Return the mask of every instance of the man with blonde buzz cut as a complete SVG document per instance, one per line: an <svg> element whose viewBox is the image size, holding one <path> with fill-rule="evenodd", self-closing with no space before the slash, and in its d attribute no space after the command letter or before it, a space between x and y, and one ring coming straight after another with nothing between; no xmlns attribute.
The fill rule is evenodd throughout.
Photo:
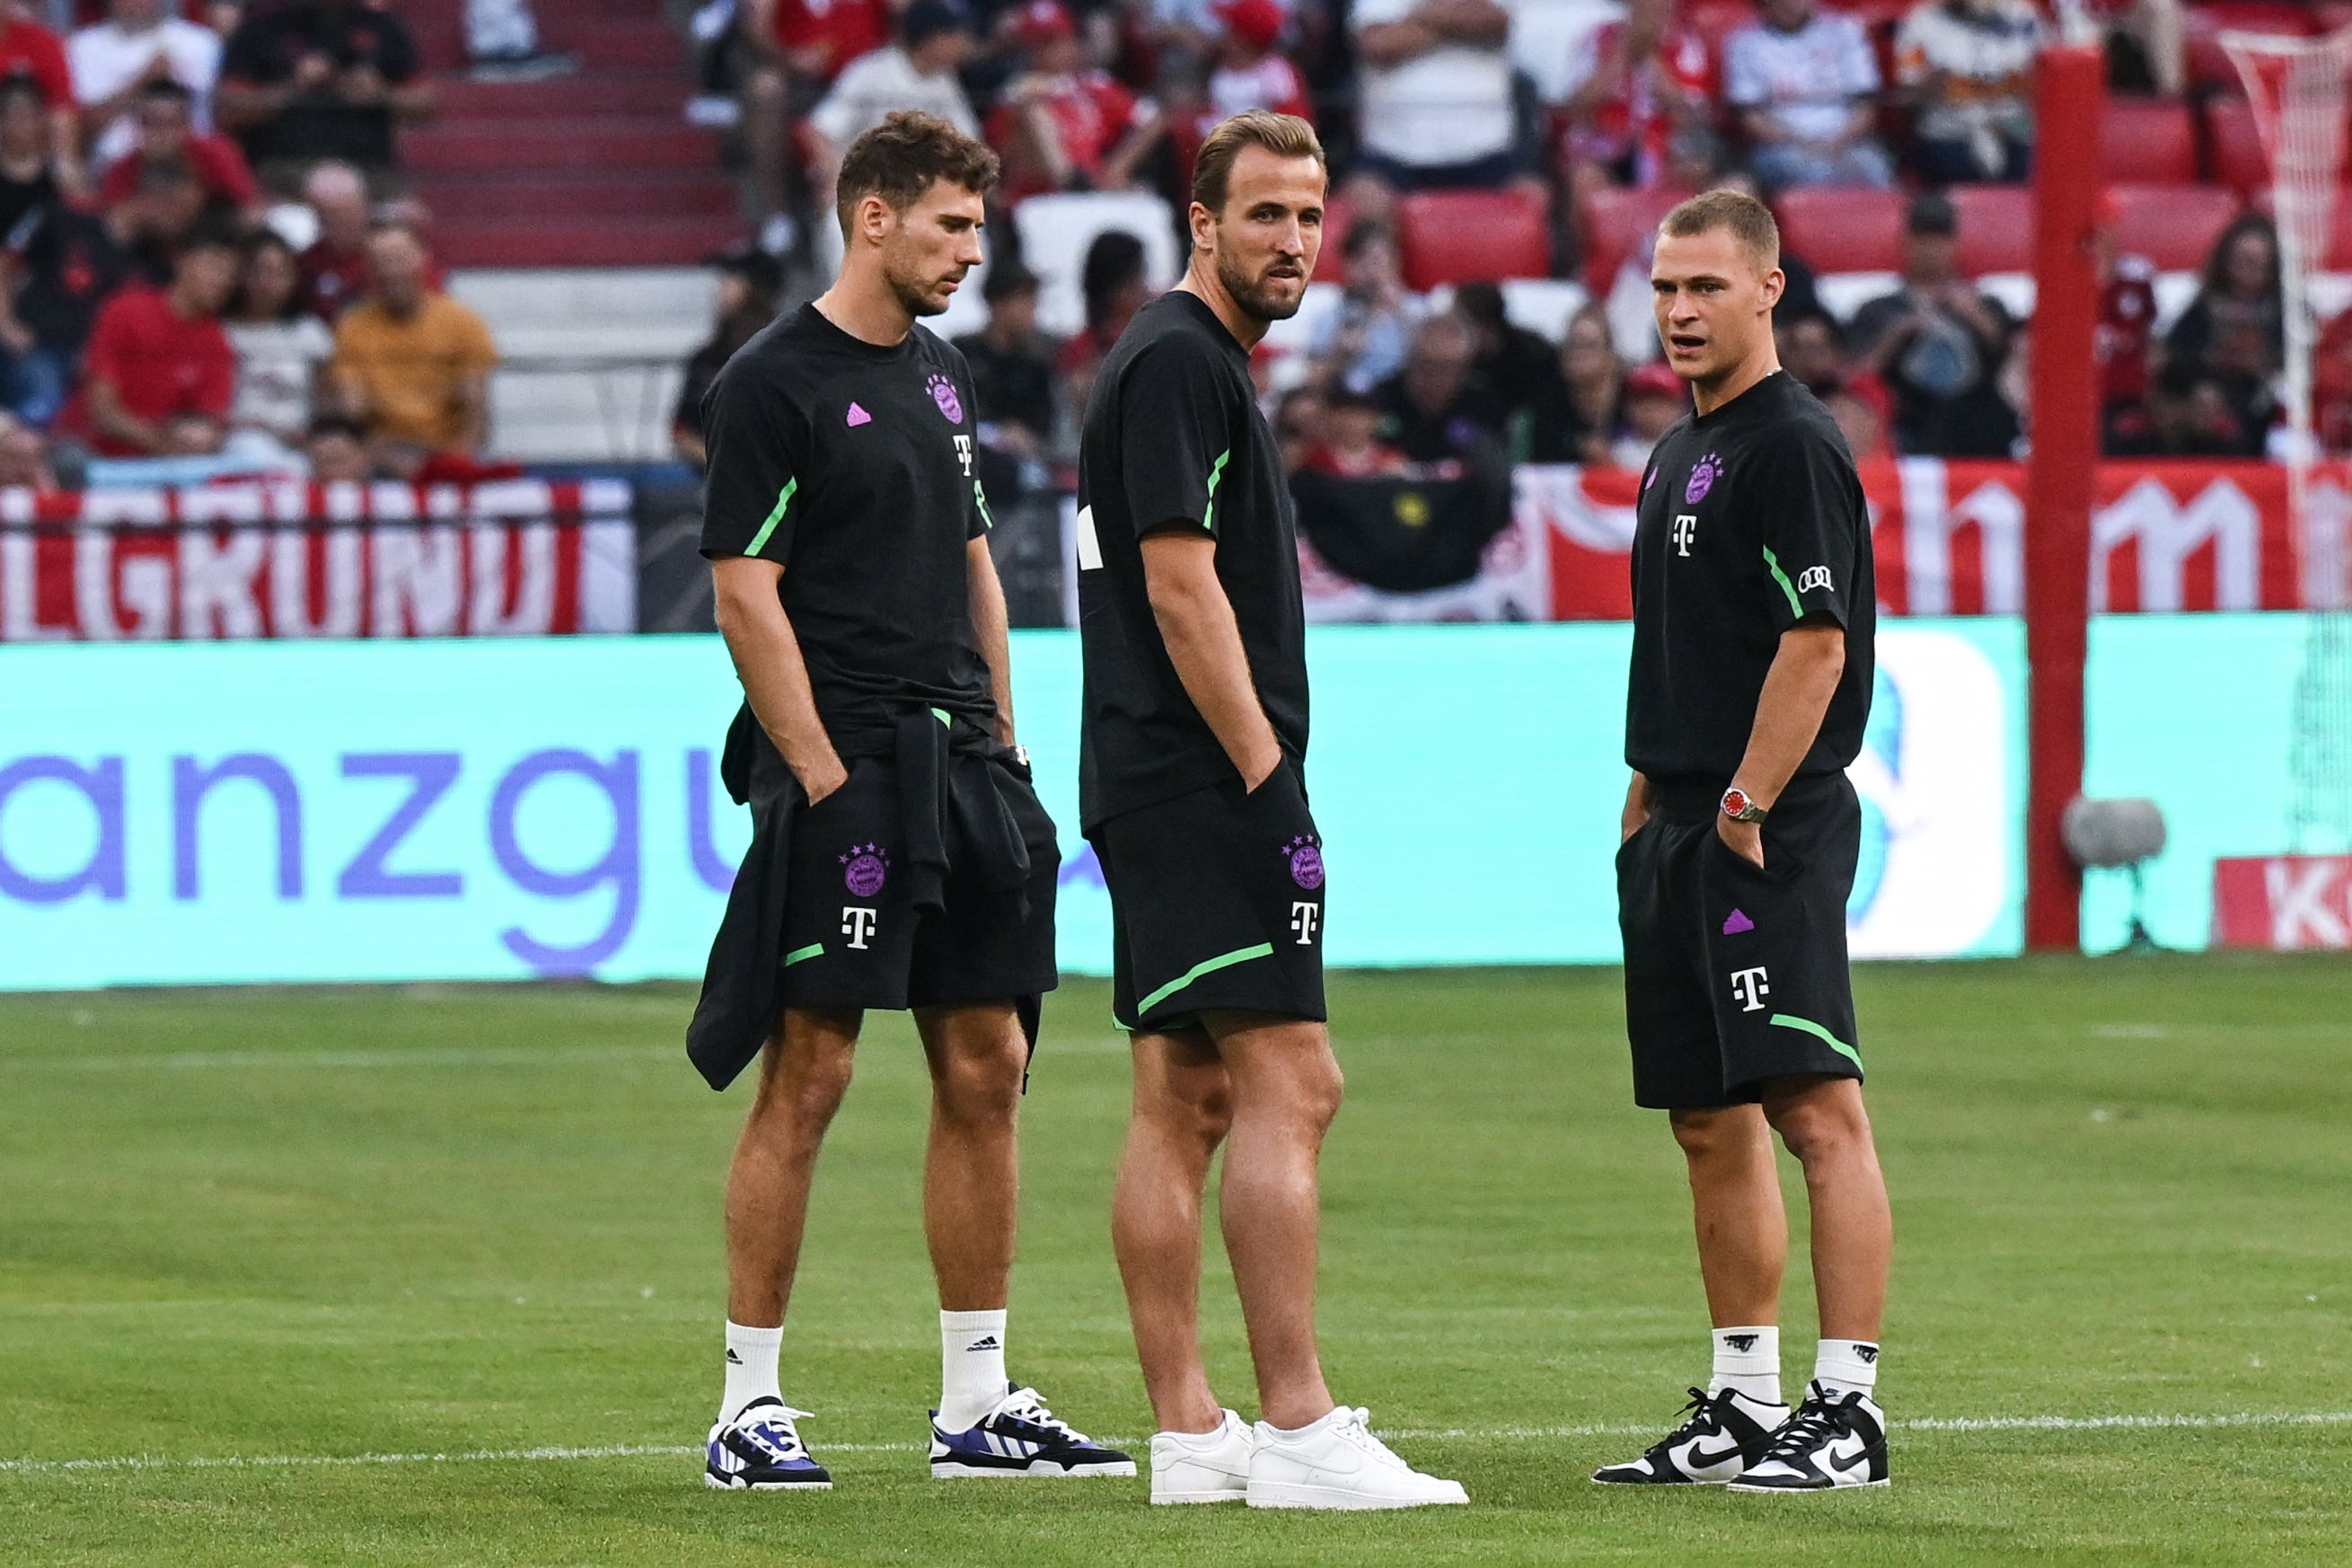
<svg viewBox="0 0 2352 1568"><path fill-rule="evenodd" d="M1175 289L1140 310L1100 367L1085 416L1079 479L1080 611L1085 668L1080 810L1113 903L1115 1017L1131 1034L1135 1101L1115 1198L1114 1238L1158 1433L1151 1441L1151 1501L1328 1509L1388 1509L1467 1501L1459 1485L1414 1472L1370 1433L1367 1412L1336 1404L1320 1370L1314 1325L1319 1144L1339 1105L1342 1079L1328 1037L1322 972L1326 864L1303 781L1308 700L1295 523L1276 441L1255 398L1248 356L1271 322L1296 313L1320 250L1328 174L1319 142L1304 120L1255 110L1224 120L1203 141L1193 173L1189 268ZM1223 1145L1222 1221L1256 1373L1262 1417L1252 1428L1217 1400L1203 1367L1197 1325L1203 1189Z"/></svg>
<svg viewBox="0 0 2352 1568"><path fill-rule="evenodd" d="M1775 220L1752 196L1719 190L1681 204L1662 223L1653 261L1654 311L1669 367L1690 386L1696 405L1654 447L1640 489L1633 561L1634 621L1624 755L1632 769L1617 862L1635 1101L1665 1111L1686 1160L1715 1356L1710 1386L1692 1389L1685 1420L1636 1458L1595 1472L1604 1484L1727 1484L1740 1491L1810 1491L1888 1484L1886 1423L1874 1394L1892 1240L1887 1200L1864 1106L1844 924L1859 850L1859 804L1844 771L1859 754L1872 698L1875 585L1864 498L1847 447L1831 413L1777 363L1771 313L1784 288ZM1780 1394L1777 1311L1789 1237L1771 1141L1776 1132L1805 1171L1822 1333L1814 1377L1792 1416Z"/></svg>

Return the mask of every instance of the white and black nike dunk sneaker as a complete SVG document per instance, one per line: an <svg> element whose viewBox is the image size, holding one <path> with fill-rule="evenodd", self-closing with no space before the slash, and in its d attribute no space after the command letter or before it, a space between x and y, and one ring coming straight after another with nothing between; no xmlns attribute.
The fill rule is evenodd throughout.
<svg viewBox="0 0 2352 1568"><path fill-rule="evenodd" d="M1867 1394L1856 1389L1832 1398L1816 1381L1794 1417L1777 1433L1767 1454L1731 1484L1731 1489L1748 1492L1793 1492L1890 1485L1888 1447L1884 1412Z"/></svg>
<svg viewBox="0 0 2352 1568"><path fill-rule="evenodd" d="M706 1484L719 1489L831 1489L830 1472L814 1461L797 1433L794 1422L810 1413L793 1409L768 1396L754 1400L730 1419L711 1428L707 1449Z"/></svg>
<svg viewBox="0 0 2352 1568"><path fill-rule="evenodd" d="M1599 1484L1675 1485L1721 1485L1736 1481L1770 1448L1775 1432L1790 1416L1785 1404L1762 1402L1730 1388L1711 1395L1694 1386L1682 1412L1687 1418L1634 1460L1597 1469L1590 1479Z"/></svg>
<svg viewBox="0 0 2352 1568"><path fill-rule="evenodd" d="M933 1411L929 1455L931 1474L936 1478L979 1477L1132 1477L1138 1472L1130 1456L1097 1444L1050 1413L1034 1389L1009 1384L1005 1397L971 1429L951 1433L940 1429Z"/></svg>

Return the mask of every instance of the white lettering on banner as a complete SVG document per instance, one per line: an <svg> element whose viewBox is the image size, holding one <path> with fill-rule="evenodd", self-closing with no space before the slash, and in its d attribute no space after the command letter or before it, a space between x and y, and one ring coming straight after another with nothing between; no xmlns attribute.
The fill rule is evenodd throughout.
<svg viewBox="0 0 2352 1568"><path fill-rule="evenodd" d="M2339 877L2341 861L2317 857L2300 859L2271 859L2263 865L2265 889L2272 920L2272 945L2274 950L2352 948L2352 877ZM2343 892L2347 907L2342 917L2325 901L2331 891Z"/></svg>
<svg viewBox="0 0 2352 1568"><path fill-rule="evenodd" d="M2138 604L2127 607L2145 613L2185 609L2185 568L2189 559L2210 540L2215 556L2215 610L2249 611L2262 608L2260 588L2261 511L2242 489L2227 479L2215 479L2184 505L2163 482L2151 476L2135 482L2113 503L2094 513L2090 609L2099 613L2110 608L2108 558L2126 542L2137 545Z"/></svg>
<svg viewBox="0 0 2352 1568"><path fill-rule="evenodd" d="M84 528L76 531L74 570L77 615L84 634L102 640L121 637L117 605L132 618L128 636L138 640L166 640L173 636L173 615L175 599L173 562L168 557L140 550L127 552L117 549L118 535L109 531Z"/></svg>
<svg viewBox="0 0 2352 1568"><path fill-rule="evenodd" d="M458 632L461 542L457 529L443 526L374 530L371 536L373 574L370 633L378 637L450 636Z"/></svg>
<svg viewBox="0 0 2352 1568"><path fill-rule="evenodd" d="M180 637L190 639L251 638L265 635L255 578L264 566L267 540L254 528L229 529L216 537L210 529L184 529L177 535L180 600Z"/></svg>
<svg viewBox="0 0 2352 1568"><path fill-rule="evenodd" d="M1770 994L1767 968L1759 966L1734 972L1729 978L1734 996L1743 1003L1742 1012L1764 1011L1763 998Z"/></svg>
<svg viewBox="0 0 2352 1568"><path fill-rule="evenodd" d="M2302 605L2310 610L2352 610L2352 490L2341 483L2314 480L2306 489L2306 517L2302 542L2304 573Z"/></svg>
<svg viewBox="0 0 2352 1568"><path fill-rule="evenodd" d="M499 523L474 524L467 531L471 595L465 629L471 635L544 635L553 628L557 570L555 533L551 524L540 523L513 528ZM518 563L511 574L508 566L509 534L516 536L520 545ZM519 579L511 584L512 614L507 613L511 576Z"/></svg>
<svg viewBox="0 0 2352 1568"><path fill-rule="evenodd" d="M314 622L310 616L311 533L292 528L277 531L271 538L271 618L273 634L280 638L351 637L360 635L363 617L364 538L356 529L335 527L317 531L325 570L320 617Z"/></svg>
<svg viewBox="0 0 2352 1568"><path fill-rule="evenodd" d="M844 906L841 932L849 938L848 947L857 950L866 950L869 946L868 938L875 932L878 921L877 910L870 907Z"/></svg>
<svg viewBox="0 0 2352 1568"><path fill-rule="evenodd" d="M1955 501L1949 489L1949 470L1940 459L1912 458L1897 463L1903 515L1906 612L1916 616L1955 614L1957 574L1952 544L1963 529L1973 527L1978 532L1982 614L2020 614L2023 608L2023 505L2015 488L1997 480L1976 485Z"/></svg>
<svg viewBox="0 0 2352 1568"><path fill-rule="evenodd" d="M1321 913L1321 907L1313 901L1301 900L1293 902L1293 910L1290 925L1293 931L1297 934L1298 945L1312 945Z"/></svg>
<svg viewBox="0 0 2352 1568"><path fill-rule="evenodd" d="M0 533L0 639L17 642L68 640L75 635L70 627L42 625L37 616L39 576L33 535L12 531Z"/></svg>

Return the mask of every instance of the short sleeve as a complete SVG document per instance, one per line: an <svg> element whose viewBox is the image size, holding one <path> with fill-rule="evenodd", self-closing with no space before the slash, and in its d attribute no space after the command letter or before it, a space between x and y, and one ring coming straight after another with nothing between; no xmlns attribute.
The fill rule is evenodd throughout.
<svg viewBox="0 0 2352 1568"><path fill-rule="evenodd" d="M1867 517L1853 464L1842 441L1828 432L1809 428L1801 435L1762 448L1763 464L1747 493L1755 499L1757 522L1767 580L1767 597L1775 629L1782 632L1809 618L1824 618L1843 626L1849 624L1848 595L1854 581L1859 550L1866 547Z"/></svg>
<svg viewBox="0 0 2352 1568"><path fill-rule="evenodd" d="M752 556L780 563L787 558L801 509L795 507L797 455L803 450L801 424L782 394L737 364L718 378L706 396L701 412L709 467L700 552L708 557Z"/></svg>
<svg viewBox="0 0 2352 1568"><path fill-rule="evenodd" d="M486 322L469 309L460 307L462 314L457 318L456 346L458 367L465 374L487 374L497 366L499 360L495 342Z"/></svg>
<svg viewBox="0 0 2352 1568"><path fill-rule="evenodd" d="M1120 475L1139 537L1172 523L1183 523L1215 532L1214 500L1235 439L1227 384L1209 342L1169 336L1144 349L1128 367L1118 392L1121 431Z"/></svg>
<svg viewBox="0 0 2352 1568"><path fill-rule="evenodd" d="M966 509L966 532L968 541L987 536L994 525L976 459L978 451L976 439L963 447L971 471L969 479L970 498ZM971 412L975 432L981 405L967 357L951 344L942 344L950 362L951 374L964 410Z"/></svg>

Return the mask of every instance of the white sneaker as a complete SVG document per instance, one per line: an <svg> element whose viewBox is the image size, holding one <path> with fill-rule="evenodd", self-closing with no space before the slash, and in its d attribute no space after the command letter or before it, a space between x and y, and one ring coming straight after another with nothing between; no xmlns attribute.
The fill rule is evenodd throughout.
<svg viewBox="0 0 2352 1568"><path fill-rule="evenodd" d="M1306 1428L1287 1433L1261 1421L1255 1425L1245 1500L1249 1507L1342 1510L1379 1510L1467 1503L1466 1493L1458 1483L1424 1475L1412 1469L1370 1433L1368 1410L1340 1406Z"/></svg>
<svg viewBox="0 0 2352 1568"><path fill-rule="evenodd" d="M1246 1498L1254 1444L1252 1429L1234 1412L1226 1408L1220 1426L1208 1434L1158 1433L1150 1440L1151 1504L1185 1504L1240 1501Z"/></svg>

